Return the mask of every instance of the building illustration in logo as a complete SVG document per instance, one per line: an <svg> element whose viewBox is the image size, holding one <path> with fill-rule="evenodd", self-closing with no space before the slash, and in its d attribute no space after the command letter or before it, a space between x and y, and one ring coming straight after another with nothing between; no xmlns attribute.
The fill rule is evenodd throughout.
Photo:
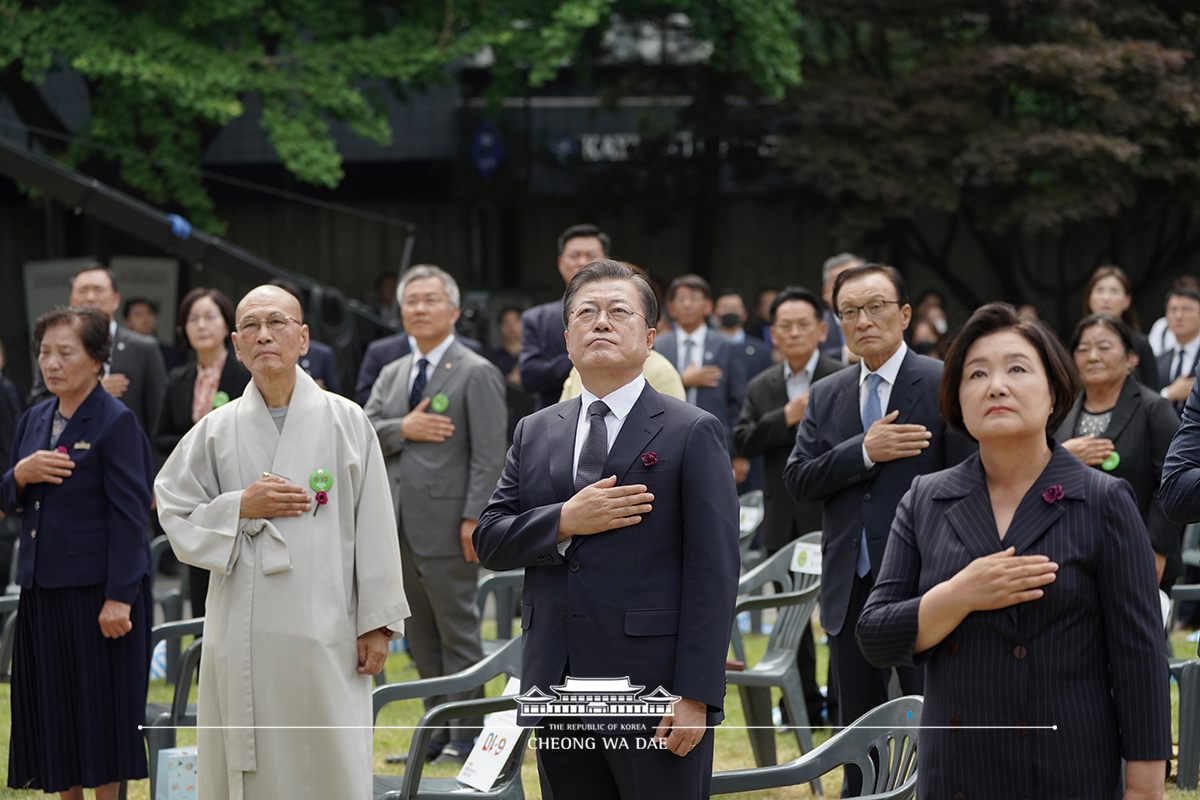
<svg viewBox="0 0 1200 800"><path fill-rule="evenodd" d="M548 695L535 686L516 698L523 715L566 716L597 715L662 715L670 712L674 703L680 698L669 693L661 686L648 694L638 695L645 687L631 685L628 675L622 678L582 679L568 676L563 686L551 686L557 696Z"/></svg>

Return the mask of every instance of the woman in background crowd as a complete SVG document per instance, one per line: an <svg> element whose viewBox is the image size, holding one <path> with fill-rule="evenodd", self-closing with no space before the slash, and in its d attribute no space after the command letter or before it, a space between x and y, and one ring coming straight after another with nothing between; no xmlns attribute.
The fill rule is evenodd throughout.
<svg viewBox="0 0 1200 800"><path fill-rule="evenodd" d="M0 482L0 507L7 515L23 511L17 579L22 589L14 642L12 685L12 726L8 781L11 788L58 792L67 800L82 800L82 787L94 787L98 799L116 798L119 781L147 778L147 760L139 726L143 723L150 657L151 606L150 555L146 533L154 468L149 444L132 411L102 389L99 380L112 349L107 318L95 310L59 308L38 319L34 331L39 366L51 397L32 408L21 417L13 447L12 466Z"/></svg>
<svg viewBox="0 0 1200 800"><path fill-rule="evenodd" d="M1136 310L1133 306L1132 284L1126 273L1118 267L1110 265L1097 268L1090 278L1083 295L1083 315L1102 313L1119 318L1127 325L1131 333L1134 351L1138 358L1138 365L1134 374L1143 385L1155 390L1161 389L1154 352L1147 337L1141 333Z"/></svg>
<svg viewBox="0 0 1200 800"><path fill-rule="evenodd" d="M1094 314L1082 319L1068 344L1084 387L1055 433L1057 440L1083 463L1129 481L1155 553L1156 565L1162 587L1169 588L1182 573L1181 548L1182 526L1168 521L1158 497L1164 458L1180 422L1171 402L1129 377L1139 361L1133 349L1131 332L1123 322L1107 314Z"/></svg>
<svg viewBox="0 0 1200 800"><path fill-rule="evenodd" d="M235 309L230 299L219 290L197 287L189 292L181 301L178 318L178 333L182 342L196 353L196 360L175 368L169 373L167 388L154 439L155 450L165 459L194 424L213 409L241 396L251 376L232 352L230 335L234 328ZM204 617L209 575L207 570L189 566L189 593L194 617Z"/></svg>
<svg viewBox="0 0 1200 800"><path fill-rule="evenodd" d="M1078 394L1078 379L1063 345L1041 322L1021 320L1012 306L994 302L976 311L952 345L941 381L938 406L944 420L979 442L979 454L952 468L916 478L899 505L878 577L856 631L865 656L877 667L925 664L925 692L918 776L919 797L1162 798L1166 759L1172 754L1168 681L1153 553L1129 484L1085 465L1051 439Z"/></svg>

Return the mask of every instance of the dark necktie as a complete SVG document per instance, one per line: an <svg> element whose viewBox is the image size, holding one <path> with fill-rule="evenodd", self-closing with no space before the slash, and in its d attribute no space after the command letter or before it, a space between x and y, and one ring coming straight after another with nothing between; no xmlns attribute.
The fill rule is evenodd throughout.
<svg viewBox="0 0 1200 800"><path fill-rule="evenodd" d="M423 358L418 361L419 371L413 383L410 393L409 401L411 410L415 409L422 400L424 391L427 384L427 370L429 363L428 359Z"/></svg>
<svg viewBox="0 0 1200 800"><path fill-rule="evenodd" d="M1176 349L1175 366L1171 376L1171 382L1175 381L1183 373L1184 367L1185 354L1182 348Z"/></svg>
<svg viewBox="0 0 1200 800"><path fill-rule="evenodd" d="M610 410L603 401L596 400L588 408L589 422L589 429L581 449L574 486L576 492L600 479L608 449L608 438L606 425L604 419Z"/></svg>

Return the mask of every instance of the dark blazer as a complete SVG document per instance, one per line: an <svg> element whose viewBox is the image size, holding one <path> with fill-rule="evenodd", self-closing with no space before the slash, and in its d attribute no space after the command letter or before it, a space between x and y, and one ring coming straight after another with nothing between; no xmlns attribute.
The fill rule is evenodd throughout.
<svg viewBox="0 0 1200 800"><path fill-rule="evenodd" d="M710 328L705 336L705 349L702 364L719 366L724 373L718 387L698 387L696 395L696 405L718 418L725 430L728 452L733 456L733 426L738 418L744 397L747 380L744 349L714 329ZM678 334L673 330L656 337L654 348L668 359L674 365L678 366Z"/></svg>
<svg viewBox="0 0 1200 800"><path fill-rule="evenodd" d="M184 435L193 427L192 408L197 367L194 361L173 369L169 374L164 404L153 440L153 449L164 458L168 457ZM226 393L230 399L240 397L251 378L245 366L238 361L233 351L230 347L218 384L218 390Z"/></svg>
<svg viewBox="0 0 1200 800"><path fill-rule="evenodd" d="M817 347L824 356L841 362L843 355L843 347L845 343L845 338L840 326L840 322L836 314L831 309L825 309L823 319L827 326L827 336Z"/></svg>
<svg viewBox="0 0 1200 800"><path fill-rule="evenodd" d="M370 395L371 390L382 368L388 364L408 354L410 350L407 333L401 332L371 342L365 351L356 382L353 400L360 405L365 405ZM481 342L456 334L456 340L480 355L487 357Z"/></svg>
<svg viewBox="0 0 1200 800"><path fill-rule="evenodd" d="M105 597L132 605L143 579L150 575L150 551L146 532L154 469L149 443L132 412L98 385L72 415L56 446L65 447L75 466L62 484L40 483L27 485L19 496L11 467L0 481L0 509L7 514L23 513L17 580L21 587L57 588L105 584ZM48 448L51 426L58 399L54 396L27 411L18 425L12 456L13 464L36 451Z"/></svg>
<svg viewBox="0 0 1200 800"><path fill-rule="evenodd" d="M117 325L112 350L110 372L126 375L130 384L120 399L135 415L142 430L149 437L155 429L158 414L161 409L166 385L167 372L158 341ZM38 404L51 397L35 361L34 387L31 392L31 405Z"/></svg>
<svg viewBox="0 0 1200 800"><path fill-rule="evenodd" d="M496 571L525 567L522 609L522 689L537 687L552 698L569 663L574 678L622 678L649 691L661 686L673 694L707 703L710 723L721 720L725 685L725 662L740 564L738 550L738 503L730 470L712 467L726 460L723 433L714 417L692 406L660 394L647 384L612 445L602 475L616 475L618 485L644 484L654 496L653 509L636 525L574 539L563 557L555 543L562 503L573 496L573 453L581 402L577 397L532 414L518 423L502 476L473 536L482 566ZM654 727L659 720L641 716L636 721ZM523 717L521 724L535 724L537 717Z"/></svg>
<svg viewBox="0 0 1200 800"><path fill-rule="evenodd" d="M534 395L536 409L541 409L556 403L560 397L564 383L572 367L567 351L562 320L562 301L558 300L532 307L522 313L522 349L518 362L518 368L524 390Z"/></svg>
<svg viewBox="0 0 1200 800"><path fill-rule="evenodd" d="M1200 521L1200 380L1197 379L1185 403L1181 425L1170 445L1164 463L1159 496L1168 518L1176 522L1185 523Z"/></svg>
<svg viewBox="0 0 1200 800"><path fill-rule="evenodd" d="M771 346L761 339L748 333L742 342L735 342L742 356L747 383L759 374L775 365L774 361L771 355Z"/></svg>
<svg viewBox="0 0 1200 800"><path fill-rule="evenodd" d="M324 388L328 391L335 393L340 393L340 384L336 354L332 347L324 343L310 339L308 352L299 359L299 365L311 378L324 381Z"/></svg>
<svg viewBox="0 0 1200 800"><path fill-rule="evenodd" d="M1135 380L1126 380L1113 410L1113 415L1104 437L1112 440L1120 463L1108 474L1128 481L1133 489L1140 515L1149 533L1153 551L1168 558L1163 581L1168 586L1183 572L1181 557L1182 526L1168 520L1158 497L1164 459L1180 423L1172 404L1154 391ZM1054 436L1059 442L1073 438L1085 397L1082 392Z"/></svg>
<svg viewBox="0 0 1200 800"><path fill-rule="evenodd" d="M788 401L783 363L773 366L750 381L739 418L734 428L735 447L737 454L747 458L764 457L765 469L763 484L765 511L762 527L762 543L767 552L774 552L805 533L822 530L822 505L820 501L801 503L795 501L783 482L784 469L795 444L800 425L787 426L784 408ZM815 367L813 383L846 367L842 362L820 356Z"/></svg>
<svg viewBox="0 0 1200 800"><path fill-rule="evenodd" d="M1132 342L1134 351L1139 356L1139 364L1134 374L1142 384L1157 391L1163 389L1165 384L1159 384L1159 370L1157 364L1157 358L1147 336L1137 331L1131 331Z"/></svg>
<svg viewBox="0 0 1200 800"><path fill-rule="evenodd" d="M1171 368L1175 352L1174 348L1159 354L1156 358L1157 384L1156 389L1160 390L1171 384ZM1197 358L1192 359L1190 364L1185 363L1181 374L1194 375L1200 359L1200 350L1197 350ZM1181 412L1183 406L1181 402L1175 410Z"/></svg>
<svg viewBox="0 0 1200 800"><path fill-rule="evenodd" d="M925 663L925 687L922 742L918 755L918 797L1120 798L1121 757L1135 761L1171 758L1170 703L1161 614L1151 550L1128 483L1085 466L1057 444L1049 462L1019 506L1002 541L998 534L982 466L977 456L956 467L916 478L899 505L884 561L856 630L864 655L876 666ZM954 576L973 560L1013 546L1017 555L1046 555L1060 567L1041 599L998 610L973 612L941 642L913 659L921 596L933 586ZM1052 486L1061 486L1062 499L1047 503L1042 494ZM959 725L1027 728L953 730Z"/></svg>
<svg viewBox="0 0 1200 800"><path fill-rule="evenodd" d="M797 502L823 502L821 608L821 624L832 636L841 633L849 602L863 527L873 570L881 563L896 507L915 476L944 469L961 461L976 449L970 441L952 432L939 416L936 402L943 362L908 351L901 366L884 415L899 408L898 424L923 424L933 435L926 450L917 456L876 464L868 471L863 464L862 445L864 436L859 398L860 369L842 370L814 384L793 453L785 466L784 481Z"/></svg>

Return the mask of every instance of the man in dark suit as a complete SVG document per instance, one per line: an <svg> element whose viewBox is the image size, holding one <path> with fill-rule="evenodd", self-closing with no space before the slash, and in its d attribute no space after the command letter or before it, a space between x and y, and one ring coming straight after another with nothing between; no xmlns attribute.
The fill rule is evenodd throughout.
<svg viewBox="0 0 1200 800"><path fill-rule="evenodd" d="M719 293L715 299L713 312L716 319L718 332L734 342L742 359L744 375L747 381L773 366L775 362L769 345L761 338L747 332L744 327L748 317L744 299L738 291L727 287ZM739 494L763 488L763 462L761 457L751 457L748 476L738 484Z"/></svg>
<svg viewBox="0 0 1200 800"><path fill-rule="evenodd" d="M826 336L822 302L813 294L804 288L787 287L777 297L768 313L772 321L772 338L785 360L751 379L734 433L735 447L739 455L748 458L763 458L765 515L761 527L763 548L769 556L799 536L822 529L822 507L820 502L796 503L784 484L784 469L795 443L800 422L805 415L811 384L846 367L842 362L821 356L817 346ZM806 625L798 658L800 672L811 724L820 726L824 700L815 677L816 657L811 625ZM831 721L835 720L836 699L831 689L829 706Z"/></svg>
<svg viewBox="0 0 1200 800"><path fill-rule="evenodd" d="M462 346L452 332L460 313L460 292L454 279L442 269L424 264L404 272L399 285L404 326L415 338L416 351L384 367L364 409L377 432L391 481L398 528L405 589L412 615L405 626L412 657L422 678L438 677L466 669L483 657L475 592L480 570L470 537L499 477L504 458L506 414L504 380L495 364ZM457 721L455 727L436 730L431 755L443 762L466 760L482 718ZM484 696L479 692L425 698L427 709L442 702Z"/></svg>
<svg viewBox="0 0 1200 800"><path fill-rule="evenodd" d="M530 308L522 314L522 350L517 364L524 390L534 395L536 409L542 409L557 402L572 366L565 345L561 317L561 303L557 300ZM610 237L593 224L582 224L569 227L559 237L557 243L558 255L557 266L564 283L569 283L573 276L586 264L608 256L611 244Z"/></svg>
<svg viewBox="0 0 1200 800"><path fill-rule="evenodd" d="M526 568L522 612L522 690L551 696L568 681L618 679L651 694L661 688L677 699L666 716L561 716L547 703L543 713L521 713L521 724L558 725L562 737L546 729L539 736L538 762L544 785L558 798L697 798L709 796L714 725L723 717L724 668L739 568L737 502L730 473L711 467L726 454L722 425L707 412L659 394L646 383L641 369L654 341L657 308L651 287L621 264L603 260L581 270L568 285L562 308L568 351L582 378L583 400L569 400L530 415L519 422L501 479L473 537L481 562L490 569ZM650 732L662 747L647 747Z"/></svg>
<svg viewBox="0 0 1200 800"><path fill-rule="evenodd" d="M158 341L157 336L157 321L158 305L149 300L141 297L126 300L123 311L123 320L126 328ZM184 351L174 345L158 342L168 374L174 367L184 364L187 360Z"/></svg>
<svg viewBox="0 0 1200 800"><path fill-rule="evenodd" d="M1177 413L1182 414L1185 402L1195 381L1194 376L1200 354L1200 293L1185 287L1177 287L1168 292L1166 303L1166 317L1169 329L1176 339L1175 347L1160 354L1157 358L1158 385L1161 389L1160 394L1174 403Z"/></svg>
<svg viewBox="0 0 1200 800"><path fill-rule="evenodd" d="M747 380L743 355L736 344L707 327L707 321L713 310L712 291L707 281L697 275L687 274L672 280L665 293L666 305L677 327L655 339L654 348L677 366L690 403L716 416L724 428L735 482L740 484L748 477L750 461L733 453L733 425L739 414Z"/></svg>
<svg viewBox="0 0 1200 800"><path fill-rule="evenodd" d="M821 622L828 634L836 668L841 725L846 725L887 700L888 671L876 669L865 660L855 639L855 626L882 560L896 507L915 476L955 465L973 451L969 441L951 432L938 415L937 398L942 362L910 352L902 339L912 313L903 279L893 267L871 264L847 269L839 275L831 293L849 350L862 358L859 368L837 372L812 386L795 448L785 468L784 480L797 502L823 502ZM904 693L922 693L921 673L913 667L898 670ZM858 793L851 778L849 791Z"/></svg>
<svg viewBox="0 0 1200 800"><path fill-rule="evenodd" d="M113 342L112 354L101 381L106 391L131 409L147 437L153 437L165 394L167 376L163 357L157 341L117 325L114 316L122 303L113 272L99 263L91 263L73 275L69 302L72 307L97 309L107 317ZM31 394L31 405L49 397L39 370L35 370L34 388Z"/></svg>

